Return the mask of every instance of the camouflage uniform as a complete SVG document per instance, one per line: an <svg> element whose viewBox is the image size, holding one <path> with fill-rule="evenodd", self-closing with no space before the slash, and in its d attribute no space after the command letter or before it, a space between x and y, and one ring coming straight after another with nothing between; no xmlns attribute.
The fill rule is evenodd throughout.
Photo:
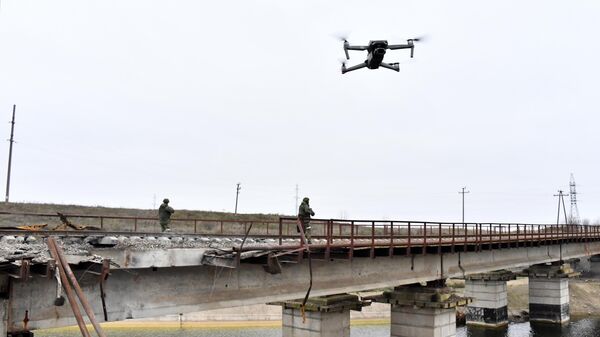
<svg viewBox="0 0 600 337"><path fill-rule="evenodd" d="M174 209L168 205L169 201L169 199L164 199L162 204L160 206L158 211L160 226L161 224L161 230L163 231L171 229L169 228L170 218L173 213L174 213Z"/></svg>
<svg viewBox="0 0 600 337"><path fill-rule="evenodd" d="M310 208L309 203L309 198L305 197L299 207L298 216L304 230L304 233L308 243L311 243L311 228L310 224L311 216L315 215L314 211Z"/></svg>

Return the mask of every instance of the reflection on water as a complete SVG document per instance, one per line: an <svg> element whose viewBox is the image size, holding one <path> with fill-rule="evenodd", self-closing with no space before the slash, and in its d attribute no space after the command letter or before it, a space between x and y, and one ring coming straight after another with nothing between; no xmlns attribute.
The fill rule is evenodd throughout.
<svg viewBox="0 0 600 337"><path fill-rule="evenodd" d="M512 324L507 328L496 330L488 330L468 328L459 328L457 332L457 337L600 337L600 319L596 318L585 318L587 319L574 320L569 324L562 327L547 325L543 325L526 323Z"/></svg>
<svg viewBox="0 0 600 337"><path fill-rule="evenodd" d="M600 337L600 319L596 318L573 320L569 325L561 328L554 326L532 326L528 323L511 324L507 329L496 330L469 329L462 327L457 329L457 337ZM111 337L281 337L281 330L278 326L270 328L149 328L144 329L134 328L107 328L107 334ZM351 326L351 337L390 337L389 325L368 325L366 326ZM77 329L36 331L35 337L77 337L81 335Z"/></svg>

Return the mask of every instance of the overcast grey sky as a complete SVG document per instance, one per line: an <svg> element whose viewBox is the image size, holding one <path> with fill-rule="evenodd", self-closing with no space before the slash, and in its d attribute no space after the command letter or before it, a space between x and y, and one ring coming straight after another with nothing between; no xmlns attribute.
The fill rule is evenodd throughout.
<svg viewBox="0 0 600 337"><path fill-rule="evenodd" d="M175 209L233 210L236 183L241 181L240 212L293 213L296 182L302 196L309 196L318 217L380 218L395 219L461 220L460 187L468 186L466 221L553 222L556 216L556 189L568 189L569 174L573 172L579 185L581 216L597 220L600 199L599 110L600 47L598 43L600 8L599 1L335 1L227 0L223 1L73 0L3 0L0 16L0 120L9 120L13 103L18 105L11 200L150 208L154 198L170 197ZM429 40L417 46L412 61L405 50L389 52L385 60L402 62L400 74L384 69L340 74L341 42L331 36L347 32L351 43L360 44L376 38L398 43L425 33ZM1 174L5 176L8 145L0 146ZM365 52L352 52L349 65L364 61ZM9 137L9 123L0 129L3 139Z"/></svg>

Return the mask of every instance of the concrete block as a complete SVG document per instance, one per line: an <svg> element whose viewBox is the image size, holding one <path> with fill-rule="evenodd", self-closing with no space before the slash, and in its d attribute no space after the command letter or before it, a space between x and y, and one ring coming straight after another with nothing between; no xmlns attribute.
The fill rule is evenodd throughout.
<svg viewBox="0 0 600 337"><path fill-rule="evenodd" d="M466 322L468 326L497 327L508 325L507 294L507 290L506 281L502 280L467 280L465 283L465 296L474 298L472 303L468 304L466 314Z"/></svg>
<svg viewBox="0 0 600 337"><path fill-rule="evenodd" d="M450 309L441 309L419 308L400 306L393 305L391 313L391 325L390 329L392 337L454 337L456 333L456 313L454 308Z"/></svg>
<svg viewBox="0 0 600 337"><path fill-rule="evenodd" d="M569 321L569 291L567 278L560 278L544 279L530 277L529 282L529 300L530 322L541 322L559 324L563 324Z"/></svg>
<svg viewBox="0 0 600 337"><path fill-rule="evenodd" d="M284 308L282 315L282 337L350 337L350 311L346 310L342 312L305 312L306 319L304 322L300 309L288 309Z"/></svg>

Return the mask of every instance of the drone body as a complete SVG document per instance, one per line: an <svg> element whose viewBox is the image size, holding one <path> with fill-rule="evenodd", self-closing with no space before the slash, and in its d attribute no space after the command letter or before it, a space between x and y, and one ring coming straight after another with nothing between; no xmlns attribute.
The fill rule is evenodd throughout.
<svg viewBox="0 0 600 337"><path fill-rule="evenodd" d="M344 51L347 59L349 59L349 50L354 50L361 51L365 50L368 52L367 59L362 63L347 68L344 61L342 64L342 74L362 68L375 69L382 67L399 72L399 63L389 63L383 62L383 60L387 50L406 49L411 49L411 58L413 57L414 51L414 42L420 39L411 39L407 40L407 44L390 45L386 40L371 40L367 46L356 46L350 45L348 41L344 39Z"/></svg>

